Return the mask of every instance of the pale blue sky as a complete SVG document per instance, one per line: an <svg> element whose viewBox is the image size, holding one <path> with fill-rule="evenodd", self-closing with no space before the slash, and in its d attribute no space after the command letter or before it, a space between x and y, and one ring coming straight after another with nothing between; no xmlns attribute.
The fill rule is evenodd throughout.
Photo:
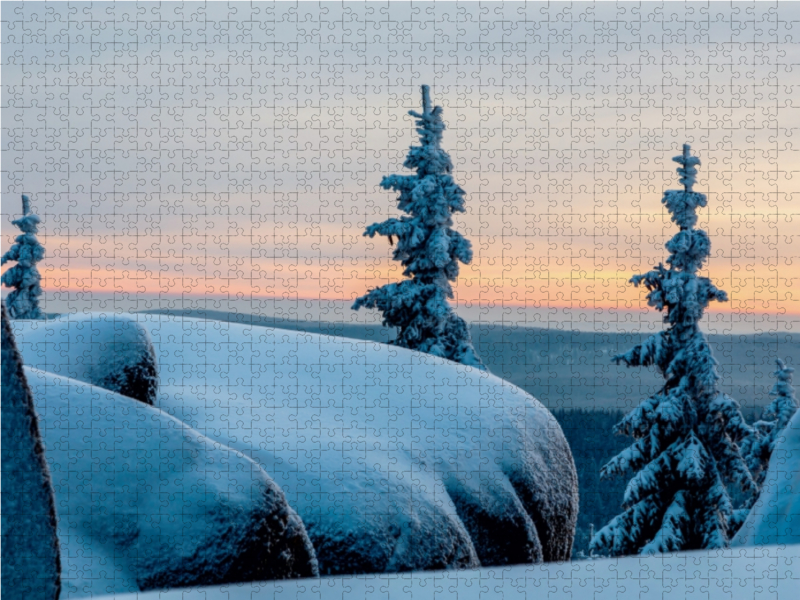
<svg viewBox="0 0 800 600"><path fill-rule="evenodd" d="M800 107L796 106L800 81L800 8L797 4L677 3L365 3L2 3L2 235L7 245L20 191L31 194L41 215L48 254L43 267L48 292L92 290L98 294L206 294L347 300L373 286L399 277L384 242L362 238L363 226L395 213L394 196L377 188L383 175L402 171L403 157L416 136L406 110L418 107L418 85L428 83L449 127L443 140L456 165L456 178L468 193L469 212L456 220L476 249L474 264L463 268L457 291L460 301L485 306L637 309L644 294L626 284L629 277L661 259L672 228L659 203L663 189L678 185L670 159L687 140L703 161L699 187L710 195L704 222L715 244L710 273L732 295L728 310L740 314L800 312L793 223L800 217Z"/></svg>

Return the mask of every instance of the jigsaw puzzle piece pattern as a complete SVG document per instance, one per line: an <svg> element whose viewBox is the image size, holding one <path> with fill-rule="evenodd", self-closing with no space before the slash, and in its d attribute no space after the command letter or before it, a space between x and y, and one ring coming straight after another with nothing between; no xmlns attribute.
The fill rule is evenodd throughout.
<svg viewBox="0 0 800 600"><path fill-rule="evenodd" d="M272 475L303 520L315 546L322 573L357 573L488 565L568 559L577 515L577 484L573 460L560 427L547 409L525 392L492 375L425 354L381 344L290 331L160 315L137 315L140 324L150 333L159 354L161 383L156 405L210 437L245 453Z"/></svg>
<svg viewBox="0 0 800 600"><path fill-rule="evenodd" d="M315 576L318 572L314 552L302 523L278 486L261 468L240 453L207 438L176 419L142 402L60 375L25 367L34 397L56 497L64 598L152 589L257 580Z"/></svg>
<svg viewBox="0 0 800 600"><path fill-rule="evenodd" d="M800 544L800 411L798 411L777 439L760 495L743 525L732 541L732 546L763 546L785 544Z"/></svg>
<svg viewBox="0 0 800 600"><path fill-rule="evenodd" d="M156 397L158 385L157 358L148 334L134 319L111 314L96 317L80 314L62 316L46 321L14 321L13 326L20 341L19 346L25 365L91 384L152 405Z"/></svg>
<svg viewBox="0 0 800 600"><path fill-rule="evenodd" d="M56 506L50 474L42 444L40 421L34 405L34 399L26 379L21 358L16 346L4 303L2 307L2 507L2 588L4 597L13 600L26 600L33 598L52 600L58 598L61 585Z"/></svg>

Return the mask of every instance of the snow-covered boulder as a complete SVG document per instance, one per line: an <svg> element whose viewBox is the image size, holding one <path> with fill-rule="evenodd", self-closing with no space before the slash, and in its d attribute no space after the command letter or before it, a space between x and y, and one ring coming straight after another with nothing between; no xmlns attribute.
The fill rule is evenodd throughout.
<svg viewBox="0 0 800 600"><path fill-rule="evenodd" d="M63 598L150 589L318 575L313 549L298 515L289 507L281 490L258 466L242 454L209 439L164 412L127 397L59 375L25 367L25 372L34 396L56 497L61 548Z"/></svg>
<svg viewBox="0 0 800 600"><path fill-rule="evenodd" d="M2 470L2 561L2 595L7 600L28 600L33 598L51 600L58 598L60 583L59 549L56 528L56 514L53 490L41 440L37 415L7 318L6 307L2 304L2 397L0 418L2 422L1 458Z"/></svg>
<svg viewBox="0 0 800 600"><path fill-rule="evenodd" d="M800 411L797 411L784 430L776 438L777 442L769 462L769 466L760 495L743 525L732 541L733 546L758 546L780 544L800 544Z"/></svg>
<svg viewBox="0 0 800 600"><path fill-rule="evenodd" d="M141 401L148 404L153 404L158 389L158 373L156 356L147 332L137 324L135 319L111 313L65 315L46 321L16 320L12 324L25 365L95 385Z"/></svg>
<svg viewBox="0 0 800 600"><path fill-rule="evenodd" d="M577 480L570 450L558 424L544 406L522 390L486 372L421 353L384 344L245 325L159 315L135 315L157 348L160 367L158 406L206 435L250 456L274 478L305 523L324 574L378 572L496 565L569 559L578 507Z"/></svg>

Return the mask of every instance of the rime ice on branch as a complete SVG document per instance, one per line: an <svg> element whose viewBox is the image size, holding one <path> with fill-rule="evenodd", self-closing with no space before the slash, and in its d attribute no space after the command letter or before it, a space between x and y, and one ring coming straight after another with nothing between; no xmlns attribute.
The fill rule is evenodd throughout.
<svg viewBox="0 0 800 600"><path fill-rule="evenodd" d="M458 261L468 265L472 259L471 243L453 228L452 213L465 212L464 191L453 181L451 158L440 146L444 129L441 106L431 107L428 85L422 87L423 112L408 111L417 121L417 130L420 136L420 145L411 147L404 164L405 168L417 170L415 175L395 175L382 178L381 187L399 192L398 208L409 215L370 225L363 235L373 237L377 234L389 237L390 244L397 238L393 258L405 266L404 274L408 279L376 288L356 300L352 308L376 308L382 312L384 325L399 328L395 345L424 352L485 370L473 347L467 323L453 312L447 300L454 298L450 282L456 281L459 271Z"/></svg>
<svg viewBox="0 0 800 600"><path fill-rule="evenodd" d="M40 285L41 278L36 265L45 256L45 250L36 237L40 220L38 216L30 212L30 200L28 196L22 195L23 214L21 218L11 221L24 233L16 237L15 242L0 260L0 264L4 264L10 260L17 263L4 273L1 280L4 285L15 289L6 297L6 304L10 318L21 319L43 319L39 306L38 298L43 294Z"/></svg>
<svg viewBox="0 0 800 600"><path fill-rule="evenodd" d="M666 268L661 264L647 274L634 276L631 281L635 286L644 285L648 291L648 305L665 312L666 328L614 360L630 366L656 366L666 380L663 388L640 404L615 427L614 432L632 436L636 441L602 468L601 476L607 477L635 471L624 495L623 512L597 533L591 543L593 550L614 555L725 547L742 516L733 510L729 488L737 484L751 497L757 490L737 443L750 434L736 402L718 390L716 364L706 339L698 324L710 300L727 301L727 295L698 273L710 254L710 241L705 231L696 229L698 207L706 207L707 197L693 190L699 159L691 156L689 146L684 144L682 155L672 159L681 165L678 170L684 190L667 190L662 200L680 229L666 245L669 255Z"/></svg>

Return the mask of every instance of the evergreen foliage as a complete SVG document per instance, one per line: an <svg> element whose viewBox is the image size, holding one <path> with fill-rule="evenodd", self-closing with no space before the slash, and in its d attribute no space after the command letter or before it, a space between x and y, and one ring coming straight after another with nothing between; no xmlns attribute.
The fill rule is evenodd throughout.
<svg viewBox="0 0 800 600"><path fill-rule="evenodd" d="M422 86L423 112L408 111L417 121L417 131L420 136L420 145L411 147L404 164L406 168L416 170L415 175L395 175L382 178L381 187L399 192L398 208L408 215L367 226L364 236L373 237L377 234L387 236L391 245L397 239L393 257L405 267L403 274L409 279L375 288L356 300L352 308L376 308L382 312L384 325L398 328L398 336L391 344L424 352L478 368L485 369L473 346L468 326L452 309L447 300L454 298L451 282L456 281L459 271L458 262L469 264L473 258L471 243L453 228L452 213L465 212L464 191L455 182L451 174L453 166L449 156L440 146L445 127L440 106L432 108L428 86Z"/></svg>
<svg viewBox="0 0 800 600"><path fill-rule="evenodd" d="M695 229L698 207L706 207L706 195L693 191L699 159L690 155L690 147L684 144L682 156L675 157L684 190L666 190L662 201L681 230L666 244L670 258L650 272L631 278L635 286L644 285L648 290L648 305L665 312L666 328L613 360L632 366L656 366L665 379L664 386L625 417L613 430L635 438L635 442L605 465L601 474L604 478L635 471L624 493L623 511L596 534L591 544L592 549L602 554L620 555L724 547L743 515L734 511L729 488L740 486L749 497L758 489L737 444L751 433L735 401L718 391L716 362L698 324L710 300L727 301L727 294L697 274L710 254L710 241L705 231Z"/></svg>
<svg viewBox="0 0 800 600"><path fill-rule="evenodd" d="M752 434L742 442L742 453L747 457L748 465L759 488L763 485L771 456L778 438L796 412L798 407L792 384L792 375L794 369L787 366L781 359L776 359L777 369L774 374L777 380L770 394L774 398L765 410L760 420L754 423Z"/></svg>
<svg viewBox="0 0 800 600"><path fill-rule="evenodd" d="M16 319L42 319L43 315L40 309L38 299L42 294L40 283L41 279L36 264L44 258L45 250L36 237L40 220L38 216L30 212L30 200L28 196L22 195L23 214L21 218L12 221L23 233L15 238L15 242L0 260L0 264L6 264L9 260L17 262L2 275L2 283L8 287L14 288L5 301L10 317Z"/></svg>

